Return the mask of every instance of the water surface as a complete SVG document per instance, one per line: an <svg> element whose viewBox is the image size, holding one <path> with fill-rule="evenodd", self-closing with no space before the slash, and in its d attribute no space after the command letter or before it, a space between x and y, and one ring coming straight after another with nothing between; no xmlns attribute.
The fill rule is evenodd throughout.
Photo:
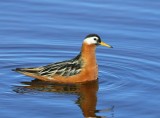
<svg viewBox="0 0 160 118"><path fill-rule="evenodd" d="M63 1L48 0L44 1L40 0L4 0L0 0L0 57L0 79L0 117L5 118L15 118L19 117L24 118L51 118L55 117L64 118L68 117L72 118L95 117L120 118L156 118L160 117L159 108L160 110L160 91L159 80L160 76L159 72L160 68L160 45L159 47L160 41L160 25L159 21L160 17L160 2L155 0L136 0L132 1L122 0L104 0L96 1L82 0L75 1L71 0L67 1L61 0ZM111 44L114 48L112 49L108 49L104 47L97 47L97 57L99 68L99 77L98 81L77 85L60 85L41 82L34 79L11 71L11 69L18 67L29 67L40 66L54 62L66 60L72 58L78 54L84 37L90 33L95 33L100 35L104 42Z"/></svg>

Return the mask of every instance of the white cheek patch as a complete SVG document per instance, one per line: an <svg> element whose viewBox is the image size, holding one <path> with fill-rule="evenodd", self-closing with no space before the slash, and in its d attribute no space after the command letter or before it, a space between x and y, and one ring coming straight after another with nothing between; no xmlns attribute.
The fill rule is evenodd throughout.
<svg viewBox="0 0 160 118"><path fill-rule="evenodd" d="M83 41L86 43L90 45L92 44L96 44L97 43L96 40L93 39L98 37L90 37L88 38L87 38Z"/></svg>

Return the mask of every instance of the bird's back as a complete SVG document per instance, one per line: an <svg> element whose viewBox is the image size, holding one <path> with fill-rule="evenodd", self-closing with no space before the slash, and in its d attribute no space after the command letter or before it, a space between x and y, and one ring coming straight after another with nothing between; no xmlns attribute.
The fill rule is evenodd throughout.
<svg viewBox="0 0 160 118"><path fill-rule="evenodd" d="M27 68L17 68L13 71L16 71L23 74L28 75L37 76L52 77L56 75L66 77L72 76L77 74L81 72L83 66L83 62L81 58L80 57L80 53L78 56L71 60L63 61L64 62L59 62L51 64L44 66L39 67Z"/></svg>

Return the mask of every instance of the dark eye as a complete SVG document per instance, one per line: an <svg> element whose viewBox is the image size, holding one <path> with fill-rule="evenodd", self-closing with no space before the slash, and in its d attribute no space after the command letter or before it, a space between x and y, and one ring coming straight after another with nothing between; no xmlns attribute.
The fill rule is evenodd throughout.
<svg viewBox="0 0 160 118"><path fill-rule="evenodd" d="M95 41L98 39L94 38Z"/></svg>

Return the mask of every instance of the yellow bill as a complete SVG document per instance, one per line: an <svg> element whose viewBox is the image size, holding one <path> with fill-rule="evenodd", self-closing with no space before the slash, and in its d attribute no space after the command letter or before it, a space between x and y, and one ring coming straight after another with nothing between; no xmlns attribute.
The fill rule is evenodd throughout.
<svg viewBox="0 0 160 118"><path fill-rule="evenodd" d="M103 46L105 46L109 48L113 48L111 45L107 44L106 43L101 41L99 44Z"/></svg>

